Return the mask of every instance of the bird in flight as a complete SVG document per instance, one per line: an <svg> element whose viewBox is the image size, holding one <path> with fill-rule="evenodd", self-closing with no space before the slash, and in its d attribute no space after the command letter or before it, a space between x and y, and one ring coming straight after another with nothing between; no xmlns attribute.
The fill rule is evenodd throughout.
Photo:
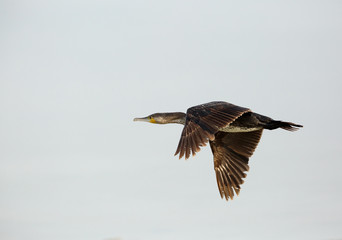
<svg viewBox="0 0 342 240"><path fill-rule="evenodd" d="M159 113L155 113L143 118L134 118L134 121L140 121L158 124L176 123L184 126L178 146L175 155L179 154L180 160L184 155L186 159L200 151L200 147L204 147L209 142L214 158L214 167L219 191L222 199L224 196L226 200L233 199L234 193L238 195L240 191L240 185L243 184L246 173L249 169L248 162L258 144L264 129L271 130L281 128L290 131L295 131L304 126L290 122L279 121L253 112L249 109L221 101L217 101L195 106L188 109L186 113L181 112Z"/></svg>

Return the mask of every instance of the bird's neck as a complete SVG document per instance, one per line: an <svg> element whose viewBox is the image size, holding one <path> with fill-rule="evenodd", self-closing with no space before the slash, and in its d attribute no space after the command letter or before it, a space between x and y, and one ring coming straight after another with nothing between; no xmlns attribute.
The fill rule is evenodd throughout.
<svg viewBox="0 0 342 240"><path fill-rule="evenodd" d="M177 119L174 120L170 123L175 123L185 125L186 118L184 117L185 118Z"/></svg>
<svg viewBox="0 0 342 240"><path fill-rule="evenodd" d="M167 118L167 123L175 123L185 125L186 118L186 114L182 112L174 112L170 113L164 113L166 118Z"/></svg>

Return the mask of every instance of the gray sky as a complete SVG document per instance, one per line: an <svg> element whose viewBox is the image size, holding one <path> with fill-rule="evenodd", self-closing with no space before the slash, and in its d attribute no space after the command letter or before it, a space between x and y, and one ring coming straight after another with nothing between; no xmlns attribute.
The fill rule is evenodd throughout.
<svg viewBox="0 0 342 240"><path fill-rule="evenodd" d="M153 1L110 1L78 0L42 1L0 1L0 85L0 238L6 240L101 240L115 238L122 240L249 239L274 239L329 240L342 238L342 193L341 166L342 140L340 123L342 116L341 78L342 74L342 1ZM132 119L156 112L173 111L186 111L187 107L215 100L228 101L274 118L303 124L304 128L294 133L279 130L265 133L250 163L250 170L239 197L229 202L220 199L217 188L210 147L205 148L193 158L186 161L173 157L183 126L134 123Z"/></svg>

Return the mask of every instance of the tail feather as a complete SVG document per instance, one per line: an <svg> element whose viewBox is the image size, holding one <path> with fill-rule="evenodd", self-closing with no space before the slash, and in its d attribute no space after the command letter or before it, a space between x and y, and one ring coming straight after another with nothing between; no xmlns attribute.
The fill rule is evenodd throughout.
<svg viewBox="0 0 342 240"><path fill-rule="evenodd" d="M272 129L281 128L290 131L296 131L300 128L304 126L297 124L296 124L289 122L278 121L272 120L264 126L265 129L274 130Z"/></svg>

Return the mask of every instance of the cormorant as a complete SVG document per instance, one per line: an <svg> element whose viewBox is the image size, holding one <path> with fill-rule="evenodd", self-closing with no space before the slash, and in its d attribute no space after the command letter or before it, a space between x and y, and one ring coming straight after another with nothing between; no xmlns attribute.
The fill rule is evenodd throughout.
<svg viewBox="0 0 342 240"><path fill-rule="evenodd" d="M240 186L246 176L245 172L249 170L248 162L253 153L256 148L264 129L271 130L281 128L290 131L294 131L303 126L289 122L280 121L252 112L250 109L234 105L230 103L218 101L208 103L195 106L188 109L186 114L182 112L162 113L155 113L143 118L135 118L134 121L141 121L159 124L176 123L184 125L180 140L175 155L179 154L179 159L185 155L185 159L189 159L191 152L193 156L204 146L209 142L214 158L214 167L218 186L221 197L227 200L234 197L234 192L238 195L240 190Z"/></svg>

